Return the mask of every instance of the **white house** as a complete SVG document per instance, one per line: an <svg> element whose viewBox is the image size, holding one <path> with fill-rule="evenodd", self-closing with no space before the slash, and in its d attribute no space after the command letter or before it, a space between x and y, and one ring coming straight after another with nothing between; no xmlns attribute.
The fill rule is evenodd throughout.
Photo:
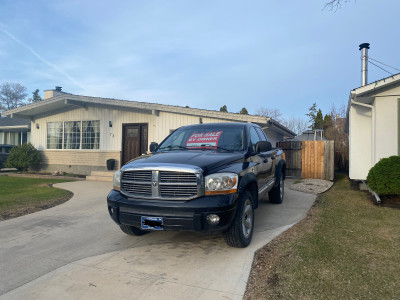
<svg viewBox="0 0 400 300"><path fill-rule="evenodd" d="M147 152L150 142L160 142L173 130L184 125L200 123L223 122L251 122L259 124L264 130L273 145L282 139L295 136L294 133L270 118L258 116L237 114L231 113L141 102L83 96L62 92L60 86L53 90L46 90L44 94L44 101L3 112L7 116L29 119L31 123L31 142L43 155L43 171L61 171L79 174L88 174L92 171L106 171L106 160L115 159L117 169L131 159Z"/></svg>
<svg viewBox="0 0 400 300"><path fill-rule="evenodd" d="M380 159L395 155L400 155L400 73L355 89L350 92L349 105L349 175L351 179L358 180L365 180L371 167L373 167Z"/></svg>

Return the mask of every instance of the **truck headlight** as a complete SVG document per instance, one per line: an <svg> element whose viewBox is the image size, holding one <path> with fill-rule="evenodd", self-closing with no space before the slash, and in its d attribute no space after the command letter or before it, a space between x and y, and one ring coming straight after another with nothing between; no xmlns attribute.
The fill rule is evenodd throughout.
<svg viewBox="0 0 400 300"><path fill-rule="evenodd" d="M224 194L235 193L237 190L238 179L238 175L233 173L214 173L216 174L212 174L205 177L205 194L207 195Z"/></svg>
<svg viewBox="0 0 400 300"><path fill-rule="evenodd" d="M120 182L121 172L119 169L118 171L114 172L113 179L113 189L118 190L119 192L120 188L120 184L121 186Z"/></svg>

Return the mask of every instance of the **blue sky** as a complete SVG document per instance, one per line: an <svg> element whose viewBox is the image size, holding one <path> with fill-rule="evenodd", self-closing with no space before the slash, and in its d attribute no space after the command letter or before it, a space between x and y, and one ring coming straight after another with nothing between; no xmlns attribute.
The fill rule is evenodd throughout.
<svg viewBox="0 0 400 300"><path fill-rule="evenodd" d="M154 1L86 1L82 0L44 1L0 0L0 83L17 82L27 87L30 96L35 89L44 90L62 86L64 91L75 94L177 105L216 110L226 104L229 112L239 112L243 106L252 114L261 107L279 109L286 118L305 115L314 101L327 114L333 102L337 107L347 103L349 91L361 84L361 68L359 44L366 42L371 44L370 57L400 69L400 47L398 14L400 10L400 0L367 0L351 1L335 12L323 9L325 0L291 1L220 1L216 0ZM369 83L390 75L373 66L369 66Z"/></svg>

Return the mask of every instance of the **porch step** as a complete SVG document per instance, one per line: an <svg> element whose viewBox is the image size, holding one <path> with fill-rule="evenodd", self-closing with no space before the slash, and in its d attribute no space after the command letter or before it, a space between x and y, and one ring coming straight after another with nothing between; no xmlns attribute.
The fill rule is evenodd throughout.
<svg viewBox="0 0 400 300"><path fill-rule="evenodd" d="M113 180L113 176L114 172L112 171L92 171L91 174L92 175L86 176L86 180L91 181L101 181L112 182Z"/></svg>

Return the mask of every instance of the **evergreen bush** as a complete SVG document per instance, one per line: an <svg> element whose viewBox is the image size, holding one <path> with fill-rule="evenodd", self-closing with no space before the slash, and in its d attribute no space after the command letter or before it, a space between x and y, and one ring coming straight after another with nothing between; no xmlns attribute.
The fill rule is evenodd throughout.
<svg viewBox="0 0 400 300"><path fill-rule="evenodd" d="M400 195L400 156L390 156L392 157L382 159L371 168L368 174L367 181L368 186L379 195Z"/></svg>
<svg viewBox="0 0 400 300"><path fill-rule="evenodd" d="M41 156L38 150L30 143L25 143L27 144L20 145L11 149L10 153L4 165L9 168L15 168L21 171L24 170L28 170L29 167L36 167L40 164L41 160Z"/></svg>

